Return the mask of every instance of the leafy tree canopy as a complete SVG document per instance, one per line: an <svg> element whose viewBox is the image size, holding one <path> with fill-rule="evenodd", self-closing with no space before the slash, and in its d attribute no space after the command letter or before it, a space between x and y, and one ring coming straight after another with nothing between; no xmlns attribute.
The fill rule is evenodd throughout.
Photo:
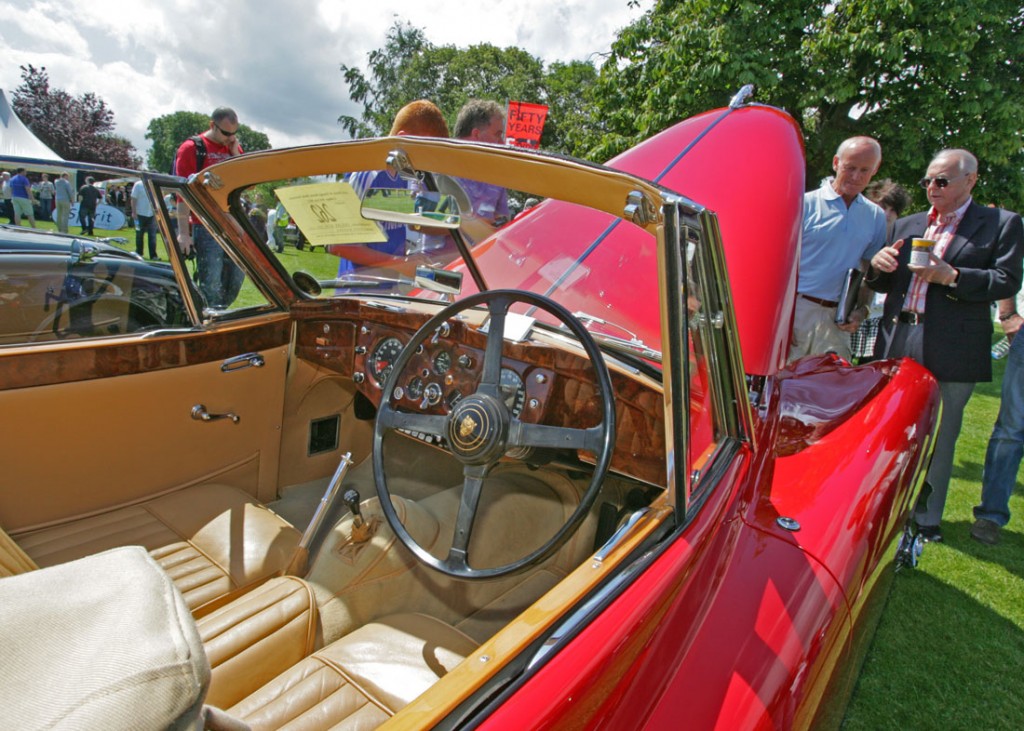
<svg viewBox="0 0 1024 731"><path fill-rule="evenodd" d="M134 147L127 139L111 134L114 127L114 114L99 97L91 93L75 97L60 89L51 88L46 68L21 65L22 82L12 93L12 105L21 120L36 136L56 153L67 160L99 163L137 169L142 162Z"/></svg>
<svg viewBox="0 0 1024 731"><path fill-rule="evenodd" d="M884 147L881 177L890 177L909 188L922 176L932 153L947 147L967 148L977 155L982 166L974 198L1020 211L1024 205L1024 149L1022 145L1021 44L1024 16L1019 0L980 0L967 4L936 0L773 0L762 4L744 0L659 0L651 10L621 32L601 70L595 94L596 122L585 134L585 149L594 159L604 159L695 113L722 106L743 84L755 84L757 101L783 107L797 119L805 134L809 188L831 172L831 160L840 141L860 133L876 137ZM924 205L924 194L913 185L917 204Z"/></svg>
<svg viewBox="0 0 1024 731"><path fill-rule="evenodd" d="M572 151L575 125L581 125L587 115L589 92L597 75L595 67L586 63L554 64L547 72L539 59L518 48L500 49L487 43L460 49L452 45L435 46L427 40L423 31L406 23L396 22L388 31L384 47L368 54L368 75L356 67L340 66L352 100L364 106L360 118L341 116L338 121L352 137L387 135L398 109L415 99L428 99L438 105L452 127L461 105L473 98L490 99L504 103L511 100L545 103L551 108L541 143L545 148L565 152Z"/></svg>
<svg viewBox="0 0 1024 731"><path fill-rule="evenodd" d="M146 139L150 140L152 144L147 156L147 164L150 170L170 173L178 147L190 136L204 132L209 129L210 120L209 113L180 111L152 119L147 128ZM241 123L238 132L238 138L242 149L249 152L270 149L269 137Z"/></svg>

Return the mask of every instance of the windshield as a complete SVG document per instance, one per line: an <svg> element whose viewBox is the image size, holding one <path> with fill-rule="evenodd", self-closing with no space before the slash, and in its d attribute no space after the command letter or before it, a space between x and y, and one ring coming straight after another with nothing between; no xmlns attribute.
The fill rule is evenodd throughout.
<svg viewBox="0 0 1024 731"><path fill-rule="evenodd" d="M367 294L454 301L483 289L517 288L548 296L579 316L593 333L660 352L660 334L655 237L647 230L616 216L586 205L498 184L500 174L484 180L421 169L401 173L394 169L338 170L331 174L277 179L237 188L229 195L237 223L264 247L306 297L333 298ZM580 192L567 185L566 193L578 201ZM547 314L523 311L543 321Z"/></svg>

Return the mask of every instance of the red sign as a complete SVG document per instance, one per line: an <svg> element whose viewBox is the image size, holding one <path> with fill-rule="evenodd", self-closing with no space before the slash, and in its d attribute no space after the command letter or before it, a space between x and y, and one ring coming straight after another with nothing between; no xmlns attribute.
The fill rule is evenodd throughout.
<svg viewBox="0 0 1024 731"><path fill-rule="evenodd" d="M540 141L549 108L545 105L525 102L509 101L508 106L506 130L506 143L511 145L536 149L540 148Z"/></svg>

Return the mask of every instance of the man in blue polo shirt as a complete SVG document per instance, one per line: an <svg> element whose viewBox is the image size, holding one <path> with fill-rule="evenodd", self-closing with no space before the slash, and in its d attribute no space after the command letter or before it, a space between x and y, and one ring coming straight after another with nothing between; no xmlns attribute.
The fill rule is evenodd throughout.
<svg viewBox="0 0 1024 731"><path fill-rule="evenodd" d="M834 177L823 180L819 188L805 194L801 256L789 360L832 351L847 360L851 359L850 336L866 315L866 307L855 310L847 324L835 324L836 308L848 269L864 266L885 243L886 219L882 209L861 194L881 165L881 146L871 137L858 136L845 140L839 147L833 159Z"/></svg>
<svg viewBox="0 0 1024 731"><path fill-rule="evenodd" d="M10 180L10 184L15 224L20 226L22 218L26 218L30 221L31 227L36 228L36 223L34 213L35 200L31 188L31 184L26 174L26 168L18 168L15 175Z"/></svg>

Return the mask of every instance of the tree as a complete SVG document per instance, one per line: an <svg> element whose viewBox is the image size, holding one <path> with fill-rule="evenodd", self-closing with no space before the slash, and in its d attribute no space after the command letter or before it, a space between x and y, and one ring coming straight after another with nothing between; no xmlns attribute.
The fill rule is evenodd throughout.
<svg viewBox="0 0 1024 731"><path fill-rule="evenodd" d="M873 135L883 144L883 174L908 186L921 177L932 153L945 147L964 147L978 155L982 169L974 197L1019 210L1024 202L1024 155L1020 121L1024 116L1021 94L1020 40L1024 17L1018 0L982 0L966 5L937 0L841 0L825 3L803 0L775 0L764 4L738 0L663 0L621 32L601 70L595 94L599 123L586 135L585 148L595 159L604 159L695 113L723 105L743 84L755 84L757 101L780 106L793 114L805 133L808 187L830 172L833 153L841 140L855 134ZM924 196L916 190L918 204L924 205Z"/></svg>
<svg viewBox="0 0 1024 731"><path fill-rule="evenodd" d="M555 62L548 67L544 79L545 92L544 100L550 108L542 139L545 149L583 157L586 152L585 142L597 116L597 111L594 99L594 90L598 72L592 63L580 61L574 61L569 63Z"/></svg>
<svg viewBox="0 0 1024 731"><path fill-rule="evenodd" d="M570 129L583 123L579 118L586 106L586 84L596 79L596 69L587 63L555 64L547 73L539 59L518 48L501 49L489 44L480 44L461 49L451 45L435 46L426 39L423 31L407 23L397 22L388 30L384 47L368 54L368 75L355 67L341 66L352 100L364 106L360 118L344 115L337 120L352 137L386 136L399 109L410 101L426 98L439 106L452 127L462 105L471 98L491 99L503 104L510 100L528 101L548 104L551 109L541 144L547 149L569 152L572 139Z"/></svg>
<svg viewBox="0 0 1024 731"><path fill-rule="evenodd" d="M45 67L28 66L21 66L22 82L12 93L12 105L21 120L36 136L56 153L67 160L99 163L125 167L138 168L141 162L133 146L127 139L111 134L114 127L114 114L99 97L91 93L75 98L65 91L51 88Z"/></svg>
<svg viewBox="0 0 1024 731"><path fill-rule="evenodd" d="M190 136L204 132L209 128L210 118L208 113L180 111L152 119L147 128L145 138L152 143L147 156L147 164L150 170L162 172L171 172L178 146ZM243 150L248 152L270 149L269 139L264 133L256 131L242 123L238 129L238 138Z"/></svg>

